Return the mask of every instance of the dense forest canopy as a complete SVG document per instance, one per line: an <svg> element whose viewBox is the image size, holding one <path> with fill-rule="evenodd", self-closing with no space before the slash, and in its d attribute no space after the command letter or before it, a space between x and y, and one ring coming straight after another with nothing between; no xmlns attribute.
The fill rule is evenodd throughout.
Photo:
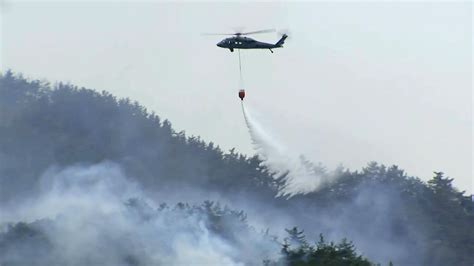
<svg viewBox="0 0 474 266"><path fill-rule="evenodd" d="M52 193L47 185L61 183L59 187L68 193L77 193L70 185L87 186L91 183L101 184L99 180L107 180L105 192L116 191L115 180L127 180L127 188L135 185L140 188L139 199L116 197L115 203L103 198L104 190L92 190L105 206L115 206L125 224L135 227L138 235L148 232L163 232L148 224L156 225L161 221L189 219L179 215L192 213L205 222L203 227L240 252L223 251L232 261L252 265L257 262L269 265L367 265L374 263L401 265L472 265L474 260L474 206L471 197L453 187L451 179L439 171L427 182L408 175L397 166L387 166L372 162L359 171L338 168L336 181L318 191L286 198L277 196L283 184L281 178L262 165L259 157L240 154L233 150L223 151L215 144L173 129L171 123L129 99L119 99L107 92L99 92L62 83L52 85L44 81L27 79L9 70L0 75L0 212L0 265L29 265L25 257L37 257L45 266L71 262L71 257L57 255L55 247L64 240L55 235L67 232L60 217L44 215L28 221L17 220L15 211L36 202L49 206ZM160 245L160 239L142 242L133 244L114 245L106 251L123 254L114 265L148 265L152 261L142 245L151 243ZM243 242L248 241L258 247L263 240L268 248L250 258L243 258L245 252ZM122 231L123 235L103 234L114 243L131 232ZM218 201L231 207L224 210L212 204L208 200ZM197 230L184 222L177 230ZM87 263L83 258L76 258L71 265ZM101 257L93 257L89 263L101 263ZM156 207L150 206L140 198L157 203ZM158 203L181 204L171 208ZM75 219L78 212L63 217ZM120 253L121 250L130 250L134 254ZM62 257L61 261L50 261L57 256ZM163 250L171 247L162 243ZM121 177L107 179L108 175ZM259 229L271 231L265 234ZM69 181L69 176L77 176ZM61 194L64 199L68 194Z"/></svg>

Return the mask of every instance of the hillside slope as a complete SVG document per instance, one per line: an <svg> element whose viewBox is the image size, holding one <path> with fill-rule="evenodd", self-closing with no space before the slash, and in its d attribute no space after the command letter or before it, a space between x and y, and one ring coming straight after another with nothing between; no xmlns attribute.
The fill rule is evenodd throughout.
<svg viewBox="0 0 474 266"><path fill-rule="evenodd" d="M201 202L207 199L218 200L249 213L249 219L262 229L268 228L275 233L296 225L304 229L309 239L317 239L320 232L336 241L346 237L353 240L359 251L373 261L385 264L392 260L397 265L473 265L474 258L474 205L470 198L452 186L452 180L439 172L427 183L410 176L396 166L387 167L373 162L360 171L338 170L338 181L319 191L286 199L276 197L282 180L272 175L266 168L261 166L259 158L246 156L232 151L224 152L216 145L174 130L170 123L128 99L118 99L111 94L59 83L53 86L45 82L27 79L8 71L0 75L0 206L16 206L42 196L45 177L51 168L65 168L77 165L86 167L111 162L119 166L126 176L138 184L153 200L170 201Z"/></svg>

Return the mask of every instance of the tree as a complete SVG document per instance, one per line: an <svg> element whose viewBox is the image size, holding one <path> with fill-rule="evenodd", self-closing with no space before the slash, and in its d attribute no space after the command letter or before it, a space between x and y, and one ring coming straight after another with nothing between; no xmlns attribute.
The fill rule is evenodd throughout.
<svg viewBox="0 0 474 266"><path fill-rule="evenodd" d="M332 242L326 243L322 234L320 234L320 238L315 246L310 246L306 241L303 232L295 227L289 230L286 230L289 236L282 244L282 250L283 258L274 265L286 264L292 266L368 266L375 265L356 253L353 243L344 238L340 243L336 244ZM292 239L301 244L292 246L288 243L289 239Z"/></svg>

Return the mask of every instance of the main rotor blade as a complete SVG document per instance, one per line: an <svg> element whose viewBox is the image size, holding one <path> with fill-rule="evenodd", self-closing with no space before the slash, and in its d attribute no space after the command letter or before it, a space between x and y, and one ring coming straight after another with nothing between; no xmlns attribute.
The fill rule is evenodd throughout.
<svg viewBox="0 0 474 266"><path fill-rule="evenodd" d="M202 33L201 35L209 36L210 35L235 35L237 34L225 33Z"/></svg>
<svg viewBox="0 0 474 266"><path fill-rule="evenodd" d="M229 33L203 33L200 35L228 35L232 36L233 35L238 36L245 35L256 34L265 33L274 32L277 30L273 29L267 29L265 30L261 30L257 31L247 32L241 33L243 32Z"/></svg>
<svg viewBox="0 0 474 266"><path fill-rule="evenodd" d="M265 29L267 30L262 30L249 32L241 33L241 35L245 35L254 34L265 33L274 32L277 30L273 29Z"/></svg>

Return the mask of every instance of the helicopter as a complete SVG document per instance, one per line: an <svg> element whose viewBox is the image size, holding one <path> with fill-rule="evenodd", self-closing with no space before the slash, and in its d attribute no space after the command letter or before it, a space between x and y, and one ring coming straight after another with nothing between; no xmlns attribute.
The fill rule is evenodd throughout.
<svg viewBox="0 0 474 266"><path fill-rule="evenodd" d="M287 34L283 34L282 36L275 44L257 41L251 38L244 36L246 35L257 34L261 33L274 32L274 29L269 29L267 30L263 30L248 32L227 33L219 34L203 34L206 35L232 35L233 37L226 38L218 43L217 44L218 47L229 49L232 53L236 49L269 49L273 53L272 49L277 48L282 48L285 40L288 36Z"/></svg>

